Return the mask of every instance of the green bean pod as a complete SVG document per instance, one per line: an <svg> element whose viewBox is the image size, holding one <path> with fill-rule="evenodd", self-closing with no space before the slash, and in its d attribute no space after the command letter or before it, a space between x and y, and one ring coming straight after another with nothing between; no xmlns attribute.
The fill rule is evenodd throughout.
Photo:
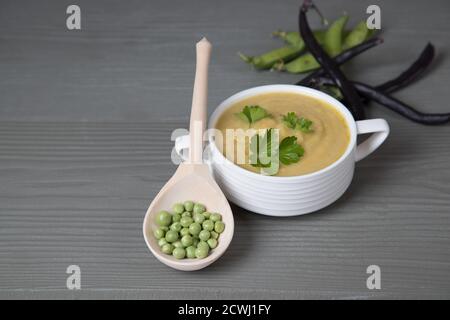
<svg viewBox="0 0 450 320"><path fill-rule="evenodd" d="M342 42L344 29L349 17L348 15L345 15L334 21L325 33L324 46L325 51L332 57L337 55L342 52L343 40Z"/></svg>
<svg viewBox="0 0 450 320"><path fill-rule="evenodd" d="M301 50L296 47L288 45L268 52L264 54L257 56L247 56L241 53L238 53L241 59L250 64L257 69L261 70L268 69L272 68L275 63L282 61L289 61L296 57L300 54Z"/></svg>
<svg viewBox="0 0 450 320"><path fill-rule="evenodd" d="M320 64L319 64L311 53L306 53L288 63L283 65L281 70L288 71L286 72L293 73L303 73L311 71L316 69L320 67Z"/></svg>
<svg viewBox="0 0 450 320"><path fill-rule="evenodd" d="M302 50L303 50L305 46L303 41L300 36L299 32L293 31L283 31L279 30L272 33L274 36L278 37L286 42L286 44L296 47ZM314 34L319 43L323 43L326 30L315 30Z"/></svg>
<svg viewBox="0 0 450 320"><path fill-rule="evenodd" d="M342 47L343 50L346 50L360 44L366 40L369 36L369 30L365 21L360 21L355 27L345 38Z"/></svg>
<svg viewBox="0 0 450 320"><path fill-rule="evenodd" d="M280 61L274 64L272 68L273 70L282 71L286 71L292 73L298 73L307 72L315 69L320 66L311 54L306 53L302 55L287 63L284 61ZM320 44L323 44L325 37L325 30L318 30L314 32L315 37ZM304 47L304 43L301 39L298 32L295 32L298 38L302 42ZM291 36L291 39L295 37Z"/></svg>

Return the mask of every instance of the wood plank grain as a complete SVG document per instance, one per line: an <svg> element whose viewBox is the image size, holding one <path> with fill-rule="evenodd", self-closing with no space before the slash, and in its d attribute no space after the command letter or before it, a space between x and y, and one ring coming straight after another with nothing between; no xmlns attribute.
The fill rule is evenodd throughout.
<svg viewBox="0 0 450 320"><path fill-rule="evenodd" d="M214 46L211 66L209 112L225 98L242 89L264 84L297 82L300 76L271 72L255 72L238 59L236 51L255 54L283 45L268 36L276 29L297 29L296 14L298 1L249 1L115 0L77 1L83 16L82 32L68 32L65 27L65 3L57 0L31 1L1 1L0 23L0 299L23 298L30 299L63 298L203 299L330 298L368 299L373 298L450 298L450 238L450 126L426 127L410 123L376 105L369 106L368 116L388 118L392 131L389 139L377 152L358 164L352 185L343 197L332 206L310 215L280 219L260 216L233 206L236 222L235 237L227 253L216 263L201 272L184 273L171 270L157 261L146 248L141 232L141 224L148 204L176 168L170 161L172 129L187 127L194 68L194 42L206 34ZM396 1L381 1L384 44L366 53L345 66L345 72L352 78L375 84L393 78L413 60L429 40L438 48L438 57L427 77L395 95L421 109L433 112L448 112L450 63L445 54L448 49L450 2L443 0L428 2L412 0L407 5ZM320 2L320 7L330 20L345 10L350 14L352 24L365 17L365 9L372 1L345 1ZM80 265L82 272L82 291L73 292L66 289L66 267L71 264ZM382 268L382 290L371 291L366 288L366 267L375 263Z"/></svg>
<svg viewBox="0 0 450 320"><path fill-rule="evenodd" d="M450 127L420 127L421 135L414 140L414 151L410 145L410 130L420 128L404 121L396 121L393 135L378 153L358 164L354 182L345 196L332 206L312 215L281 219L260 216L235 207L236 233L230 249L220 261L203 271L187 274L168 269L153 258L146 248L141 233L141 224L147 205L176 167L170 162L170 134L172 129L185 126L185 122L147 123L103 123L1 122L0 129L0 293L1 298L86 297L181 298L185 297L292 298L349 298L448 297L450 286L446 280L450 261L449 184L450 170L449 151L441 146L448 144ZM65 268L70 264L78 264L82 269L82 291L76 294L65 291ZM379 264L383 271L383 290L375 292L365 289L365 268L370 264Z"/></svg>

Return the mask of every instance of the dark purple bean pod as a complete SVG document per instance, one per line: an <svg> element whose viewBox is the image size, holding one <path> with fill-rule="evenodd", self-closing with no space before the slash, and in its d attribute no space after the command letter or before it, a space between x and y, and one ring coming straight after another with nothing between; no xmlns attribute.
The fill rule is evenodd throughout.
<svg viewBox="0 0 450 320"><path fill-rule="evenodd" d="M421 53L418 59L407 69L397 77L393 79L375 87L378 90L382 91L386 93L390 93L398 90L408 85L419 78L429 66L433 60L435 55L435 51L434 46L430 43L428 43Z"/></svg>
<svg viewBox="0 0 450 320"><path fill-rule="evenodd" d="M408 85L419 78L426 70L431 64L434 58L435 54L435 50L433 45L429 43L422 51L418 59L412 64L405 71L395 78L375 87L374 88L385 93L390 93L399 90L404 87ZM296 83L308 86L312 84L315 77L319 77L322 75L315 75L309 76ZM337 56L336 58L336 62L341 63ZM366 97L363 102L370 102Z"/></svg>
<svg viewBox="0 0 450 320"><path fill-rule="evenodd" d="M434 114L421 112L415 109L401 101L375 88L360 82L352 82L352 84L357 90L360 95L366 98L374 101L381 105L382 105L412 121L422 124L429 125L435 125L444 124L450 122L450 113L436 113ZM325 77L315 78L315 83L325 85L334 85L334 81Z"/></svg>
<svg viewBox="0 0 450 320"><path fill-rule="evenodd" d="M311 0L305 0L300 8L299 17L299 25L300 33L305 43L305 45L308 50L327 73L333 80L334 84L339 87L345 99L347 108L350 110L356 120L360 120L365 118L364 106L362 104L360 97L351 83L347 79L340 69L337 63L331 58L326 53L316 40L308 23L306 13L311 8L315 8L315 7Z"/></svg>
<svg viewBox="0 0 450 320"><path fill-rule="evenodd" d="M376 37L368 40L356 46L346 50L334 58L335 62L340 65L346 62L356 56L377 45L383 43L383 38ZM302 79L295 84L298 85L309 86L310 83L314 78L326 75L326 71L323 69L318 69Z"/></svg>

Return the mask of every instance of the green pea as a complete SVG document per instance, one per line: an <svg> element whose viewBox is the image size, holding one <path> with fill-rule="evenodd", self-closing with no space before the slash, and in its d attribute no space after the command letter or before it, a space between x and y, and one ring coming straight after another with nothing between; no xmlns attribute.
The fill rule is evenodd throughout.
<svg viewBox="0 0 450 320"><path fill-rule="evenodd" d="M211 233L211 238L216 239L216 241L219 237L219 234L217 232L213 231L209 232Z"/></svg>
<svg viewBox="0 0 450 320"><path fill-rule="evenodd" d="M181 229L180 232L179 232L182 237L191 233L189 233L189 228L188 228L185 227Z"/></svg>
<svg viewBox="0 0 450 320"><path fill-rule="evenodd" d="M199 241L198 245L197 243L197 248L205 248L209 250L209 244L208 246L207 242L203 241Z"/></svg>
<svg viewBox="0 0 450 320"><path fill-rule="evenodd" d="M200 224L196 222L193 223L189 226L189 230L190 234L194 235L194 236L199 234L202 228Z"/></svg>
<svg viewBox="0 0 450 320"><path fill-rule="evenodd" d="M172 215L168 212L163 210L158 213L156 219L156 223L160 226L169 226L172 220Z"/></svg>
<svg viewBox="0 0 450 320"><path fill-rule="evenodd" d="M176 241L177 239L178 241L178 232L171 230L170 230L166 232L165 238L167 241L167 242L171 243Z"/></svg>
<svg viewBox="0 0 450 320"><path fill-rule="evenodd" d="M166 232L170 229L169 228L168 226L162 226L159 228Z"/></svg>
<svg viewBox="0 0 450 320"><path fill-rule="evenodd" d="M181 218L181 214L177 213L178 214L174 214L172 217L172 221L175 222L179 222Z"/></svg>
<svg viewBox="0 0 450 320"><path fill-rule="evenodd" d="M212 213L208 211L204 211L206 212L203 212L203 216L207 219L209 219L209 218L211 214Z"/></svg>
<svg viewBox="0 0 450 320"><path fill-rule="evenodd" d="M196 258L195 251L196 251L196 247L194 246L190 246L185 249L186 250L186 254L187 258Z"/></svg>
<svg viewBox="0 0 450 320"><path fill-rule="evenodd" d="M367 27L366 21L361 21L361 22L357 24L353 30L345 37L342 48L344 50L346 50L353 47L358 45L365 41L369 36L369 30Z"/></svg>
<svg viewBox="0 0 450 320"><path fill-rule="evenodd" d="M334 57L342 52L342 43L343 33L344 29L349 17L348 15L344 15L333 22L330 26L326 32L325 36L324 47L325 51L332 57Z"/></svg>
<svg viewBox="0 0 450 320"><path fill-rule="evenodd" d="M193 240L192 236L188 234L189 235L185 235L181 238L181 242L184 247L188 247L192 245L193 244Z"/></svg>
<svg viewBox="0 0 450 320"><path fill-rule="evenodd" d="M164 244L161 248L161 251L166 254L172 254L172 253L174 249L173 244L172 246L169 242L168 244Z"/></svg>
<svg viewBox="0 0 450 320"><path fill-rule="evenodd" d="M187 212L187 211L183 213L182 213L181 217L192 217L192 216L191 212Z"/></svg>
<svg viewBox="0 0 450 320"><path fill-rule="evenodd" d="M206 242L202 242L206 245L204 246L200 246L200 242L195 251L195 256L198 258L203 258L207 257L207 256L209 252L209 246Z"/></svg>
<svg viewBox="0 0 450 320"><path fill-rule="evenodd" d="M180 247L173 249L172 255L177 259L183 259L185 257L186 253L185 249Z"/></svg>
<svg viewBox="0 0 450 320"><path fill-rule="evenodd" d="M168 244L167 240L164 238L162 238L158 241L158 245L161 247L166 244Z"/></svg>
<svg viewBox="0 0 450 320"><path fill-rule="evenodd" d="M185 210L191 212L193 210L194 204L192 201L186 201L185 200L184 205Z"/></svg>
<svg viewBox="0 0 450 320"><path fill-rule="evenodd" d="M181 248L179 247L183 248L184 247L181 241L179 240L176 241L171 244L176 248Z"/></svg>
<svg viewBox="0 0 450 320"><path fill-rule="evenodd" d="M202 214L197 214L199 213L195 214L194 215L194 221L201 224L205 219L205 216Z"/></svg>
<svg viewBox="0 0 450 320"><path fill-rule="evenodd" d="M204 205L198 203L197 202L194 206L193 210L194 214L201 214L206 211L206 209Z"/></svg>
<svg viewBox="0 0 450 320"><path fill-rule="evenodd" d="M211 238L207 240L207 243L211 249L213 249L217 247L218 243L218 241L216 239L212 238Z"/></svg>
<svg viewBox="0 0 450 320"><path fill-rule="evenodd" d="M197 247L198 244L200 240L198 238L194 237L193 240L193 246L196 247Z"/></svg>
<svg viewBox="0 0 450 320"><path fill-rule="evenodd" d="M203 241L207 241L210 237L210 232L206 230L202 230L199 234L199 239Z"/></svg>
<svg viewBox="0 0 450 320"><path fill-rule="evenodd" d="M214 222L210 220L205 220L202 224L203 229L208 231L212 231L214 228Z"/></svg>
<svg viewBox="0 0 450 320"><path fill-rule="evenodd" d="M214 222L219 221L220 221L222 220L222 216L221 215L217 213L213 213L212 215L211 213L210 220Z"/></svg>
<svg viewBox="0 0 450 320"><path fill-rule="evenodd" d="M206 258L208 256L209 250L209 249L200 248L196 248L195 252L195 256L198 258L203 259L201 258Z"/></svg>
<svg viewBox="0 0 450 320"><path fill-rule="evenodd" d="M179 232L182 228L182 226L180 222L176 222L174 223L170 226L170 230L171 230Z"/></svg>
<svg viewBox="0 0 450 320"><path fill-rule="evenodd" d="M173 205L172 209L174 213L178 213L180 214L184 212L185 210L184 205L180 203L177 203Z"/></svg>
<svg viewBox="0 0 450 320"><path fill-rule="evenodd" d="M190 217L182 217L180 221L181 225L184 227L188 227L193 223L193 219Z"/></svg>
<svg viewBox="0 0 450 320"><path fill-rule="evenodd" d="M160 228L156 228L158 229L154 230L154 235L156 239L160 239L164 237L165 235L165 231Z"/></svg>
<svg viewBox="0 0 450 320"><path fill-rule="evenodd" d="M238 52L238 54L242 60L250 64L257 69L270 69L277 62L281 60L284 61L288 61L292 59L298 55L301 51L296 47L288 45L268 52L264 54L257 56L248 56Z"/></svg>
<svg viewBox="0 0 450 320"><path fill-rule="evenodd" d="M225 224L221 221L217 221L214 226L214 231L220 234L221 233L223 232L225 228Z"/></svg>

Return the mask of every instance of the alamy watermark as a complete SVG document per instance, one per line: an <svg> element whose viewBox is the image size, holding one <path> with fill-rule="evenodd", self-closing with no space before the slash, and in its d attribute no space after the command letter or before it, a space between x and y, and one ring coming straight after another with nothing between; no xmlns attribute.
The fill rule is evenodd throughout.
<svg viewBox="0 0 450 320"><path fill-rule="evenodd" d="M381 10L379 6L377 5L369 5L366 10L366 13L371 15L367 18L366 22L367 28L372 30L375 29L381 29Z"/></svg>
<svg viewBox="0 0 450 320"><path fill-rule="evenodd" d="M70 275L69 276L66 281L66 285L67 289L72 290L77 290L81 289L81 270L79 266L77 265L69 265L66 270L66 273Z"/></svg>
<svg viewBox="0 0 450 320"><path fill-rule="evenodd" d="M379 266L377 265L371 265L367 267L366 272L366 273L371 275L366 279L366 285L369 290L373 290L375 289L380 290L381 288L381 270Z"/></svg>
<svg viewBox="0 0 450 320"><path fill-rule="evenodd" d="M70 14L69 15L66 20L66 26L68 30L81 30L81 8L77 5L72 4L68 6L66 10L66 14Z"/></svg>

